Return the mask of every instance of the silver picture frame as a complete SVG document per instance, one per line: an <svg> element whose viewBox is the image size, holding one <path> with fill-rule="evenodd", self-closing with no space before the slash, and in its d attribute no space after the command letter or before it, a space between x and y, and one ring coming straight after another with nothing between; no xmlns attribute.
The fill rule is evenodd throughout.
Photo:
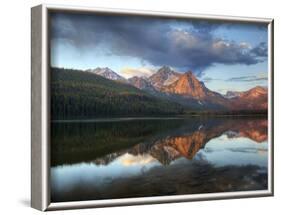
<svg viewBox="0 0 281 215"><path fill-rule="evenodd" d="M273 196L274 192L274 148L273 144L274 140L273 136L274 132L273 101L273 89L274 81L273 77L274 63L274 20L270 18L256 18L194 14L131 10L116 9L94 8L70 6L48 5L42 5L36 6L31 9L31 80L32 84L31 93L32 97L31 106L31 125L31 207L42 211L46 211L64 209L87 208L114 206L165 203L222 199L237 198ZM78 201L72 202L52 203L50 200L50 116L49 61L49 45L48 34L49 30L48 15L50 11L58 11L88 13L119 14L158 17L163 17L186 18L210 20L217 20L235 22L263 23L268 25L268 75L269 97L268 118L269 122L268 127L268 190L256 191L245 191L220 193L200 194L169 196L132 198L105 200Z"/></svg>

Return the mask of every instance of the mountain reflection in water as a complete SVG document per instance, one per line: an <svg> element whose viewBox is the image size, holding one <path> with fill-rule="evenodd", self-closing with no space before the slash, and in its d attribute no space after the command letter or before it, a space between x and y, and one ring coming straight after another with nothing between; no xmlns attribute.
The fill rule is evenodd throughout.
<svg viewBox="0 0 281 215"><path fill-rule="evenodd" d="M185 119L139 119L90 122L52 123L51 167L51 197L53 202L100 199L138 197L218 192L257 190L267 189L267 118L200 118L194 117Z"/></svg>

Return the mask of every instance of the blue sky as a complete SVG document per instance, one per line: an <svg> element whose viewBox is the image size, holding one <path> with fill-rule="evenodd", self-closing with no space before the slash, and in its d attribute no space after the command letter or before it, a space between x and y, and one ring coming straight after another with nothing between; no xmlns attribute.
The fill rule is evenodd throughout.
<svg viewBox="0 0 281 215"><path fill-rule="evenodd" d="M258 85L267 86L268 59L267 52L268 43L267 32L267 26L263 24L210 22L211 21L142 17L112 16L81 14L53 13L51 17L51 66L79 69L86 69L100 67L108 67L125 77L140 76L149 76L166 64L181 73L190 70L212 90L224 93L229 90L246 90Z"/></svg>

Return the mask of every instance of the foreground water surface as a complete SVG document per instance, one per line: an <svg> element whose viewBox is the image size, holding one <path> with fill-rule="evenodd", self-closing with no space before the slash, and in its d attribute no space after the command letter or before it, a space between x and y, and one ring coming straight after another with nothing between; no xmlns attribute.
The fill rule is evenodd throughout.
<svg viewBox="0 0 281 215"><path fill-rule="evenodd" d="M267 190L268 150L267 119L259 117L214 117L210 118L192 117L193 118L129 119L113 119L90 121L77 121L53 122L51 128L51 201L55 202L139 197L222 192L259 190Z"/></svg>

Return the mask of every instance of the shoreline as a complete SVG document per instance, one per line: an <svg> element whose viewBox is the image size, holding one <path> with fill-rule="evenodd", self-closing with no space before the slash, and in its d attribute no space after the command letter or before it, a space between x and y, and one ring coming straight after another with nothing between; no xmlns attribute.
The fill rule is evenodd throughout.
<svg viewBox="0 0 281 215"><path fill-rule="evenodd" d="M50 120L51 123L75 123L86 122L84 123L91 122L113 122L124 121L145 120L182 120L189 119L194 117L199 118L197 117L206 118L222 118L245 117L252 117L256 118L259 117L266 118L269 116L266 114L191 114L193 115L189 115L171 116L169 117L165 116L161 116L145 117L147 116L141 117L133 117L135 116L129 117L107 117L101 118L81 119L58 119Z"/></svg>

